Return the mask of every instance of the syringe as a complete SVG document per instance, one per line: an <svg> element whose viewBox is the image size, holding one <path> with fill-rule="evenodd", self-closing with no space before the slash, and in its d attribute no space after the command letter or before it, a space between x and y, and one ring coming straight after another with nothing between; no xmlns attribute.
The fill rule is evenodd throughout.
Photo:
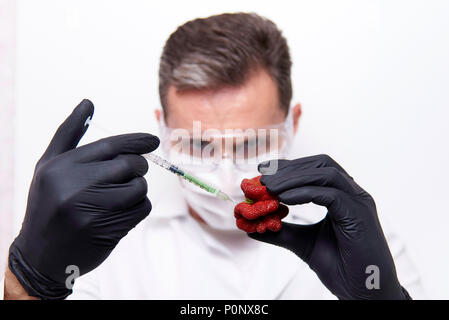
<svg viewBox="0 0 449 320"><path fill-rule="evenodd" d="M194 184L204 190L210 193L223 200L227 201L231 201L235 203L237 202L229 196L227 194L216 188L211 186L181 169L177 166L158 156L152 153L144 154L142 156L154 163L171 172Z"/></svg>
<svg viewBox="0 0 449 320"><path fill-rule="evenodd" d="M171 172L194 184L199 187L208 192L223 200L227 201L231 201L237 203L236 201L225 193L220 190L216 188L211 186L181 169L177 166L158 156L152 153L142 154L142 156L154 163ZM111 134L111 132L103 127L98 126L95 122L94 126L104 132ZM85 122L85 126L87 125L92 126L93 124L90 116Z"/></svg>

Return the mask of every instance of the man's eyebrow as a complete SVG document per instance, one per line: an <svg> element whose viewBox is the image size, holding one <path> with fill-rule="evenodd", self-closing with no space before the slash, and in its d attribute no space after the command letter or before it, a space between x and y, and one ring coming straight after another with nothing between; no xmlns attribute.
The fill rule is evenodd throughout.
<svg viewBox="0 0 449 320"><path fill-rule="evenodd" d="M257 137L249 137L245 136L243 140L241 139L234 139L235 137L233 139L233 144L238 145L240 145L246 143L258 141L259 138ZM213 143L215 142L210 140L196 139L190 138L190 142L193 142L198 141L201 143ZM222 142L224 142L225 139L224 138Z"/></svg>

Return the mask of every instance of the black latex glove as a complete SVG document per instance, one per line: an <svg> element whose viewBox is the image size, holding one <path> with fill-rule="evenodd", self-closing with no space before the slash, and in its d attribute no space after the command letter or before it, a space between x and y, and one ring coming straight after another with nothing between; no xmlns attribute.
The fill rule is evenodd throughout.
<svg viewBox="0 0 449 320"><path fill-rule="evenodd" d="M374 199L365 191L346 173L344 169L328 156L320 155L294 160L278 160L278 171L272 175L262 175L261 182L267 187L268 191L278 196L280 201L288 205L311 203L327 207L328 212L324 220L312 225L302 225L283 223L280 233L268 232L264 234L252 233L249 237L289 249L306 262L330 291L340 299L409 299L408 293L400 286L396 273L394 262L391 255L378 218ZM366 281L373 271L366 268L371 265L379 267L380 288L368 290ZM259 170L262 174L268 168L274 168L274 162L259 164Z"/></svg>
<svg viewBox="0 0 449 320"><path fill-rule="evenodd" d="M9 266L29 295L45 299L61 299L70 294L71 290L66 287L66 267L73 264L78 267L81 275L93 270L103 262L122 238L143 219L148 215L152 206L147 196L147 181L142 177L148 170L148 163L140 154L151 152L159 146L159 139L155 136L143 133L127 134L110 137L76 148L79 141L87 129L84 121L93 115L94 108L90 100L83 100L58 129L46 151L36 166L29 193L26 213L20 233L10 247Z"/></svg>

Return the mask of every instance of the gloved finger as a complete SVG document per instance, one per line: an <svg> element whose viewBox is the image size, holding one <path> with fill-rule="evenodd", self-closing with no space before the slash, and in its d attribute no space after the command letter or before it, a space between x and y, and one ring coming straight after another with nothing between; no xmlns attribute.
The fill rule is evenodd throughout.
<svg viewBox="0 0 449 320"><path fill-rule="evenodd" d="M268 231L261 234L256 232L248 234L253 239L282 247L291 251L307 263L309 260L310 253L312 252L316 237L319 229L322 222L318 222L317 224L309 225L301 225L283 222L281 230L277 232Z"/></svg>
<svg viewBox="0 0 449 320"><path fill-rule="evenodd" d="M148 215L152 208L150 200L146 197L125 212L118 210L110 214L99 215L96 220L96 224L105 229L96 239L98 241L102 241L107 246L111 243L117 243L132 229Z"/></svg>
<svg viewBox="0 0 449 320"><path fill-rule="evenodd" d="M258 164L258 171L263 175L273 175L285 168L288 167L293 160L277 159L272 159L274 160L265 161Z"/></svg>
<svg viewBox="0 0 449 320"><path fill-rule="evenodd" d="M147 160L143 157L139 155L133 154L122 154L111 160L103 161L98 163L95 170L96 180L101 182L110 183L123 183L128 181L134 178L143 176L147 173L148 169L148 164Z"/></svg>
<svg viewBox="0 0 449 320"><path fill-rule="evenodd" d="M89 203L96 207L102 206L100 207L103 209L111 212L122 211L128 208L131 208L141 201L146 197L148 190L147 181L142 177L137 177L125 183L109 184L100 185L90 189L89 194L86 198L86 203Z"/></svg>
<svg viewBox="0 0 449 320"><path fill-rule="evenodd" d="M323 154L319 155L291 160L271 160L274 161L278 161L278 169L275 174L271 173L268 175L264 174L265 170L264 167L270 167L272 168L276 166L276 163L263 163L259 164L259 170L263 175L260 180L262 184L266 184L270 182L276 175L286 171L291 172L288 174L293 174L297 170L312 168L320 168L329 167L334 168L340 171L345 178L351 185L354 190L359 193L364 191L344 169L335 161L331 157L327 155Z"/></svg>
<svg viewBox="0 0 449 320"><path fill-rule="evenodd" d="M92 102L85 98L73 111L69 117L60 125L46 150L39 162L50 160L53 157L72 149L76 147L82 137L87 130L86 120L93 116L94 108Z"/></svg>
<svg viewBox="0 0 449 320"><path fill-rule="evenodd" d="M127 232L133 228L141 221L148 216L152 208L150 200L146 196L144 199L137 203L131 208L128 208L125 215L121 212L116 212L110 217L114 219L114 224L119 228ZM121 235L120 239L124 236L125 235Z"/></svg>
<svg viewBox="0 0 449 320"><path fill-rule="evenodd" d="M316 168L298 169L294 171L288 170L283 170L272 176L268 176L264 181L264 183L270 193L278 194L287 190L300 187L309 186L323 186L330 187L341 190L348 193L353 194L357 191L343 173L334 167L323 167L321 168Z"/></svg>
<svg viewBox="0 0 449 320"><path fill-rule="evenodd" d="M145 154L153 151L158 147L160 142L158 137L147 133L133 133L129 134L126 134L108 137L80 147L72 151L74 153L69 155L76 161L84 162L95 161L110 160L121 154Z"/></svg>
<svg viewBox="0 0 449 320"><path fill-rule="evenodd" d="M276 173L284 169L301 169L314 168L329 167L333 167L344 173L349 176L347 172L334 160L330 156L323 154L319 154L321 155L316 155L297 159L293 160L273 160L259 164L258 169L260 173L265 174L264 172L267 168L271 167L273 168L277 166L278 169ZM277 161L277 165L274 163L271 163Z"/></svg>
<svg viewBox="0 0 449 320"><path fill-rule="evenodd" d="M317 186L307 186L287 190L287 191L280 193L278 196L281 202L288 205L296 205L309 203L313 203L318 205L328 207L328 214L334 221L341 221L349 218L354 212L343 207L343 203L347 203L347 194L340 190L333 188Z"/></svg>

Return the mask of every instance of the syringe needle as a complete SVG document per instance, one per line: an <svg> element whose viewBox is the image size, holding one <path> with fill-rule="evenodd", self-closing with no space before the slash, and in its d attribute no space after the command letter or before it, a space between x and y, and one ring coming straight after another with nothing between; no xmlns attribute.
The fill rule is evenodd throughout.
<svg viewBox="0 0 449 320"><path fill-rule="evenodd" d="M175 174L179 176L202 189L210 193L223 200L227 201L231 201L236 204L236 201L226 194L220 190L216 188L211 186L203 181L195 177L181 169L177 166L162 158L154 154L151 153L147 154L143 154L142 156L154 163Z"/></svg>

